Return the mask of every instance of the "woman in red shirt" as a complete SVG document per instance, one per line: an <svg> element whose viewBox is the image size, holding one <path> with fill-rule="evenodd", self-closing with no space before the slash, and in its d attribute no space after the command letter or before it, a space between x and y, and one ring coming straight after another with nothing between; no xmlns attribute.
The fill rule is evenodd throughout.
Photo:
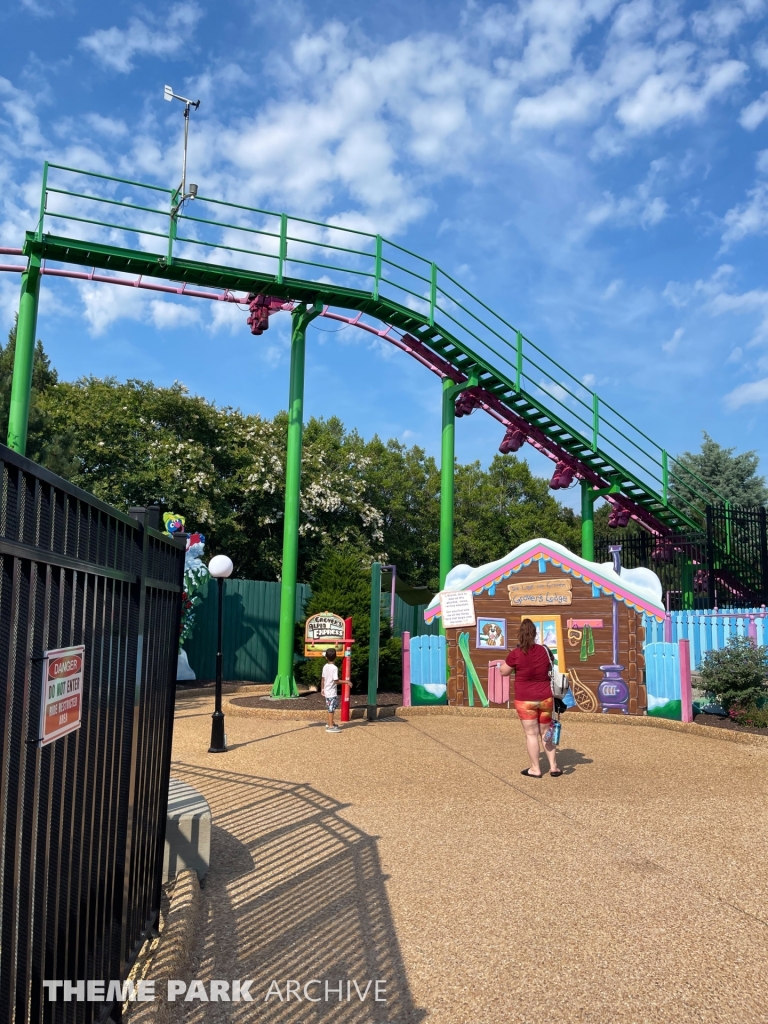
<svg viewBox="0 0 768 1024"><path fill-rule="evenodd" d="M520 773L526 776L540 778L542 774L539 762L539 740L541 736L550 766L550 775L555 778L563 774L557 765L555 745L544 739L544 733L551 723L554 702L551 690L550 675L551 662L547 650L536 642L536 627L530 619L522 619L519 632L519 646L510 652L505 662L499 666L502 676L509 676L514 670L514 704L525 734L527 750L531 766Z"/></svg>

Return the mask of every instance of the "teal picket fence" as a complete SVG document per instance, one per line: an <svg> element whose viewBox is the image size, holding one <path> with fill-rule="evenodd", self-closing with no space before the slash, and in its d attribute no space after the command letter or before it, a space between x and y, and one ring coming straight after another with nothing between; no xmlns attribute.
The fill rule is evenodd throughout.
<svg viewBox="0 0 768 1024"><path fill-rule="evenodd" d="M679 646L677 642L655 642L645 644L645 674L648 702L648 715L680 720L682 716L681 707L681 683Z"/></svg>
<svg viewBox="0 0 768 1024"><path fill-rule="evenodd" d="M225 582L223 625L223 678L229 681L272 682L277 672L277 659L280 604L280 583L276 582L230 579ZM196 610L194 630L184 645L190 664L199 681L215 678L215 661L217 642L217 599L215 581L209 580L201 603ZM437 623L427 626L422 615L427 605L410 606L396 596L394 634L400 637L406 629L414 635L436 634L439 627ZM297 623L304 618L304 609L311 596L309 584L298 584L295 615ZM388 622L389 596L386 592L382 595L383 616Z"/></svg>
<svg viewBox="0 0 768 1024"><path fill-rule="evenodd" d="M768 644L768 611L764 607L758 608L730 610L726 613L715 613L711 611L683 611L670 613L670 627L665 638L675 643L682 638L690 641L691 669L698 672L706 651L723 649L731 636L748 636L751 616L754 623L757 643L761 645ZM645 615L646 653L649 646L665 641L664 623Z"/></svg>

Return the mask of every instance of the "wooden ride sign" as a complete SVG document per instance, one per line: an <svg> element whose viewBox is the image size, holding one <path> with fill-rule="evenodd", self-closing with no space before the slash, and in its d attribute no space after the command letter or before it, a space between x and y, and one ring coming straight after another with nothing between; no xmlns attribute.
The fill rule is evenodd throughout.
<svg viewBox="0 0 768 1024"><path fill-rule="evenodd" d="M572 579L564 579L546 579L508 585L509 598L512 606L544 607L558 605L570 605L572 601Z"/></svg>
<svg viewBox="0 0 768 1024"><path fill-rule="evenodd" d="M332 647L340 654L344 654L345 621L341 616L325 611L314 615L307 618L305 626L304 657L324 657L326 650Z"/></svg>

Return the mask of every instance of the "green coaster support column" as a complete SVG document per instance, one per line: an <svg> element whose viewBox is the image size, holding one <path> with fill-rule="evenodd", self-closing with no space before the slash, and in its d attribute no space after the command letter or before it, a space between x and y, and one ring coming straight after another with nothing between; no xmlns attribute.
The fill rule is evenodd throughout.
<svg viewBox="0 0 768 1024"><path fill-rule="evenodd" d="M381 619L381 562L372 562L371 573L371 598L368 681L367 716L368 721L377 719L377 700Z"/></svg>
<svg viewBox="0 0 768 1024"><path fill-rule="evenodd" d="M32 381L37 316L40 284L40 259L34 256L29 259L27 268L22 275L19 311L17 326L14 365L9 413L7 441L8 447L24 456L26 452Z"/></svg>
<svg viewBox="0 0 768 1024"><path fill-rule="evenodd" d="M593 490L588 481L581 479L582 531L582 558L594 562L594 501L592 497Z"/></svg>
<svg viewBox="0 0 768 1024"><path fill-rule="evenodd" d="M472 370L466 382L459 384L447 377L442 380L442 429L440 507L440 547L439 568L440 590L444 588L445 580L453 565L454 517L455 424L455 400L458 394L468 388L478 386L477 370Z"/></svg>
<svg viewBox="0 0 768 1024"><path fill-rule="evenodd" d="M587 560L594 561L594 504L597 499L608 495L621 493L621 487L617 481L612 482L609 487L600 489L593 489L592 485L586 480L582 478L581 482L582 512L582 557Z"/></svg>
<svg viewBox="0 0 768 1024"><path fill-rule="evenodd" d="M447 377L442 380L442 432L441 455L440 518L439 578L441 591L444 587L445 580L453 565L454 517L455 426L455 382Z"/></svg>
<svg viewBox="0 0 768 1024"><path fill-rule="evenodd" d="M292 329L286 465L286 481L278 658L278 672L272 688L272 696L286 698L299 696L294 674L294 635L297 580L303 420L304 382L306 327L323 307L307 307L302 305L292 314Z"/></svg>

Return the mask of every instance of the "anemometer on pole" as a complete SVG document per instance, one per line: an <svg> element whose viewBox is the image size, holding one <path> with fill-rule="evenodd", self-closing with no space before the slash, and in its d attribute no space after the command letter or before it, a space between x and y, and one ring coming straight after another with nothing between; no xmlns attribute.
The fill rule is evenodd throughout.
<svg viewBox="0 0 768 1024"><path fill-rule="evenodd" d="M176 99L184 103L184 138L183 155L182 176L181 183L177 192L177 201L172 210L172 217L175 217L184 202L189 199L193 199L197 196L198 188L197 184L190 183L189 192L186 191L186 175L189 123L190 108L199 109L200 100L192 101L174 93L172 87L165 85L164 90L164 99L169 102Z"/></svg>

